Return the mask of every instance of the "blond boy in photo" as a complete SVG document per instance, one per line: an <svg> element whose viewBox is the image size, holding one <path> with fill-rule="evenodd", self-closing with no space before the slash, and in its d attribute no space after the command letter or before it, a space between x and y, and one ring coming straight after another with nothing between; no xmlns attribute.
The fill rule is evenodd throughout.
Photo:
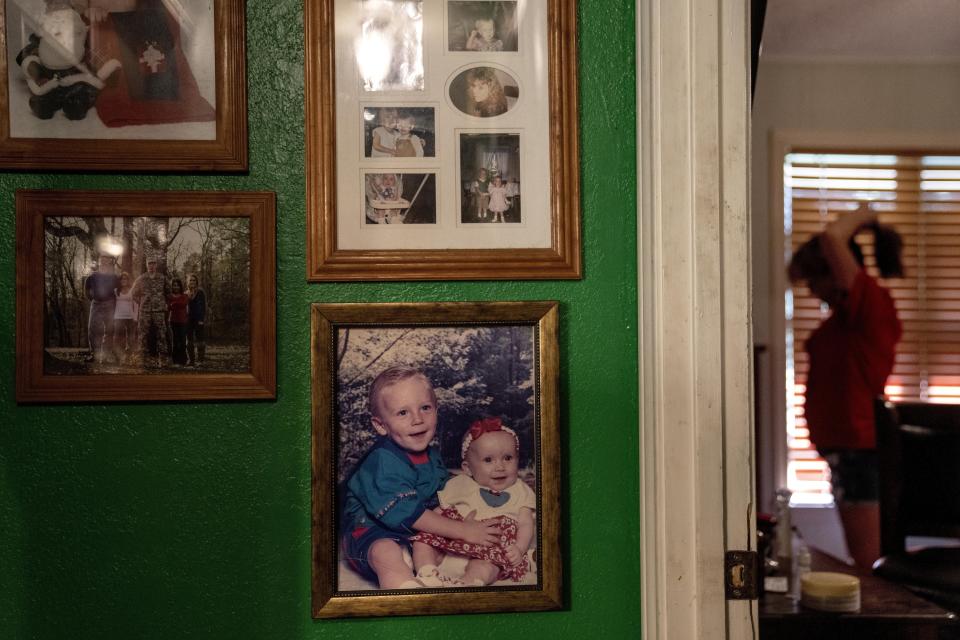
<svg viewBox="0 0 960 640"><path fill-rule="evenodd" d="M413 367L397 366L381 372L372 383L369 395L369 407L372 426L380 437L360 462L347 482L342 516L341 539L344 556L351 567L366 578L376 580L381 589L404 589L440 586L439 580L420 579L404 558L404 552L411 549L410 537L420 532L427 532L484 546L494 545L500 535L496 525L475 520L472 513L463 521L450 520L432 510L438 505L437 493L445 485L448 475L437 448L431 445L437 429L437 403L433 386L423 373ZM417 568L427 560L414 553L413 564Z"/></svg>

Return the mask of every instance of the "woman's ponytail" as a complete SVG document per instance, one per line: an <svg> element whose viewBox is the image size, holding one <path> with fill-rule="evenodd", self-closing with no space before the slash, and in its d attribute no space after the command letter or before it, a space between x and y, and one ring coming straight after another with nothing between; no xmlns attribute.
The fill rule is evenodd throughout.
<svg viewBox="0 0 960 640"><path fill-rule="evenodd" d="M870 226L874 236L875 259L882 278L903 277L904 273L902 258L903 240L899 233L891 227L875 223Z"/></svg>

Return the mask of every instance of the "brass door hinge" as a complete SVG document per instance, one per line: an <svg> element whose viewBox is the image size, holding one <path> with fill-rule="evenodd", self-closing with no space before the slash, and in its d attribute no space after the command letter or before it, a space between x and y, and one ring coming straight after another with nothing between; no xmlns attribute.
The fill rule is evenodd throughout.
<svg viewBox="0 0 960 640"><path fill-rule="evenodd" d="M727 600L750 600L758 598L758 591L759 569L758 555L756 551L734 550L725 552L725 591Z"/></svg>

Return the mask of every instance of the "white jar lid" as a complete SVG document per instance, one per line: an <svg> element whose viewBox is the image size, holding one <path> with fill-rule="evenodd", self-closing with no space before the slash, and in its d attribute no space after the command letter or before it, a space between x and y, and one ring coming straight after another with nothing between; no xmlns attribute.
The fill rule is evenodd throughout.
<svg viewBox="0 0 960 640"><path fill-rule="evenodd" d="M825 611L844 612L857 612L860 608L860 581L857 577L841 573L827 572L811 572L801 576L801 604L809 608Z"/></svg>
<svg viewBox="0 0 960 640"><path fill-rule="evenodd" d="M859 592L860 588L860 578L847 574L832 572L809 572L801 577L801 591L815 597L840 597L849 596Z"/></svg>

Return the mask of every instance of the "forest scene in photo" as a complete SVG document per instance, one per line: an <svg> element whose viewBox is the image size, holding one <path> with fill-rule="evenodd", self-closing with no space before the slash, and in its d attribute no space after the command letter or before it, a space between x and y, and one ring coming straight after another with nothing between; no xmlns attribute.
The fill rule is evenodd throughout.
<svg viewBox="0 0 960 640"><path fill-rule="evenodd" d="M44 220L44 370L46 374L99 374L240 373L250 371L250 225L247 217L141 217L127 216L93 217L48 216Z"/></svg>
<svg viewBox="0 0 960 640"><path fill-rule="evenodd" d="M336 382L337 486L343 488L364 456L379 439L372 425L368 403L371 384L376 376L388 368L403 365L418 369L430 380L437 398L437 431L431 446L438 447L441 456L452 477L461 474L463 437L475 422L494 417L515 432L519 443L517 479L536 491L537 481L536 438L538 389L536 383L535 327L527 325L488 326L479 325L466 327L342 327L336 330L335 376ZM358 575L341 557L338 576L339 590L346 591L376 589L377 584ZM455 576L467 560L449 554L439 571ZM532 567L521 583L536 582L536 570ZM502 584L517 584L506 579ZM456 586L455 581L444 586Z"/></svg>

